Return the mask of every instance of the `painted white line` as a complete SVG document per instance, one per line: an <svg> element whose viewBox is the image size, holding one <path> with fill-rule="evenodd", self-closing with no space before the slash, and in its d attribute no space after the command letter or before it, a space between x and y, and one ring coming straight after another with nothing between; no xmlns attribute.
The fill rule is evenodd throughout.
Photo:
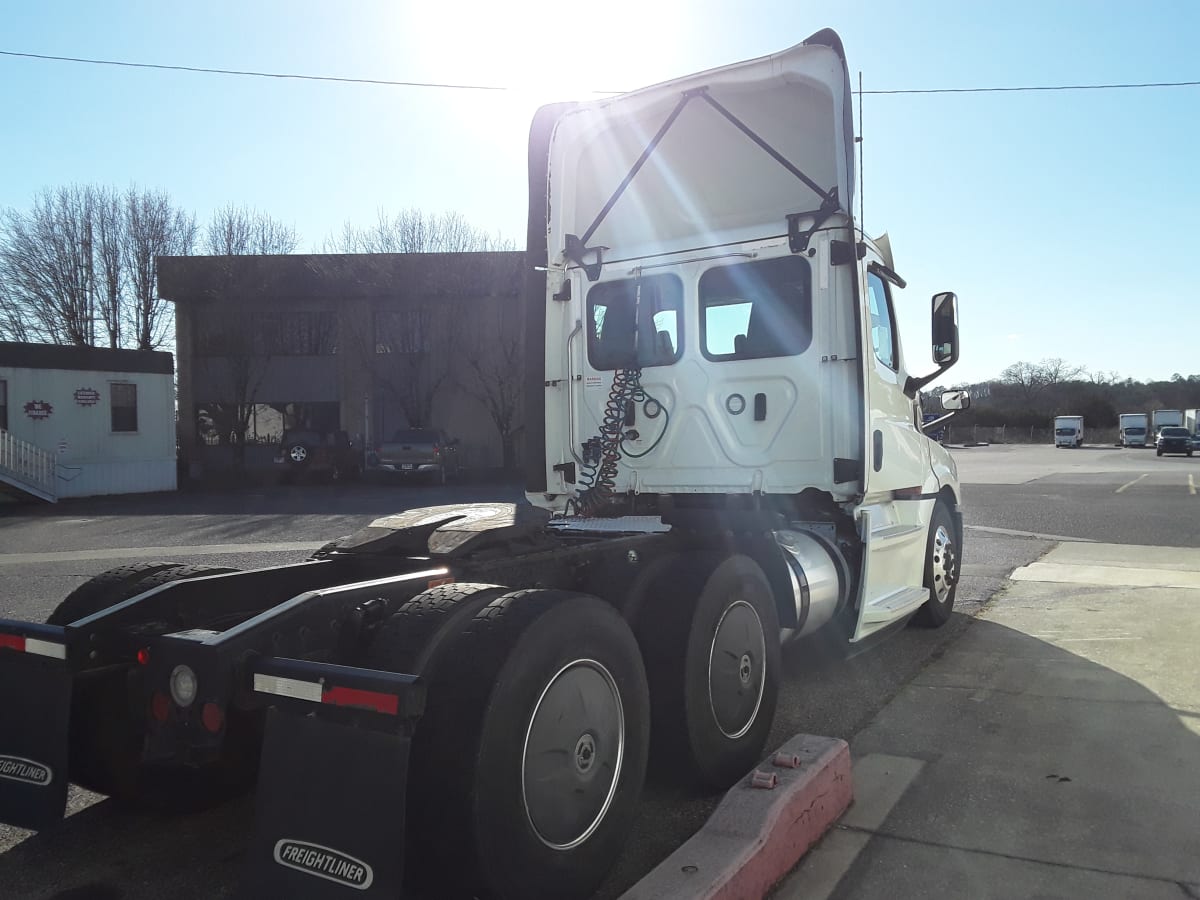
<svg viewBox="0 0 1200 900"><path fill-rule="evenodd" d="M122 548L31 553L0 554L0 566L44 563L155 558L169 559L182 557L250 553L313 551L324 545L324 542L280 542L276 543L251 543Z"/></svg>
<svg viewBox="0 0 1200 900"><path fill-rule="evenodd" d="M972 525L966 525L965 529L997 534L1032 538L1051 541L1096 543L1096 539L1042 533L995 527Z"/></svg>
<svg viewBox="0 0 1200 900"><path fill-rule="evenodd" d="M1189 494L1195 496L1197 492L1194 477L1194 475L1189 473L1188 478L1188 488Z"/></svg>
<svg viewBox="0 0 1200 900"><path fill-rule="evenodd" d="M1149 473L1143 473L1143 474L1129 482L1118 487L1114 492L1118 494L1124 492L1128 488L1134 485L1147 477Z"/></svg>
<svg viewBox="0 0 1200 900"><path fill-rule="evenodd" d="M780 882L772 896L778 900L824 900L832 895L840 882L871 838L871 832L878 830L892 810L923 769L925 762L919 759L881 754L868 754L853 765L854 802L839 822L804 858L799 866Z"/></svg>

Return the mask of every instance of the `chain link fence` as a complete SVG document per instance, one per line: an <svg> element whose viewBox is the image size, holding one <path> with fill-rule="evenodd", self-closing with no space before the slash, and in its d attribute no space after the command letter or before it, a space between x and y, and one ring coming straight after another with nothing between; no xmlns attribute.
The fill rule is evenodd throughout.
<svg viewBox="0 0 1200 900"><path fill-rule="evenodd" d="M956 425L952 422L946 426L946 433L942 443L963 445L968 444L1045 444L1052 445L1054 441L1054 427L1022 426L1012 426ZM1085 426L1084 437L1085 444L1114 446L1118 444L1119 429L1115 427L1095 428Z"/></svg>

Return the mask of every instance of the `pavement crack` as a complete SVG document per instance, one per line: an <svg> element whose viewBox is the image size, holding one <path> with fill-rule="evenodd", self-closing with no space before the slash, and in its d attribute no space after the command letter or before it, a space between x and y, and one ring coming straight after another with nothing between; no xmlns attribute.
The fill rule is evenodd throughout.
<svg viewBox="0 0 1200 900"><path fill-rule="evenodd" d="M1099 867L1059 861L955 844L912 837L882 830L875 830L849 825L840 825L844 830L884 839L904 843L985 856L1017 862L1029 863L1057 868L1107 875L1140 879L1179 886L1186 892L1191 900L1200 900L1200 893L1196 893L1194 888L1186 883L1172 878L1132 871Z"/></svg>

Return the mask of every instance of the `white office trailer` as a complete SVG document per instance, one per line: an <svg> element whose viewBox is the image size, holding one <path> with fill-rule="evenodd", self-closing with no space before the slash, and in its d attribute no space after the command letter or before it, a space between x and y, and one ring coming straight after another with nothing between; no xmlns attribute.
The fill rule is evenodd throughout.
<svg viewBox="0 0 1200 900"><path fill-rule="evenodd" d="M171 353L22 343L0 342L0 493L54 502L57 498L174 490L177 486L173 360Z"/></svg>

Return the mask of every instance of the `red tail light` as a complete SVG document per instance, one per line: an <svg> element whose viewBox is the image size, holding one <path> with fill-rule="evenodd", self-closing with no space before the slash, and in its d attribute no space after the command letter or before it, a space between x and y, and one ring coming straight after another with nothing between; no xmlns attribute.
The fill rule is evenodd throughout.
<svg viewBox="0 0 1200 900"><path fill-rule="evenodd" d="M433 446L433 455L436 456L440 455L440 447L436 442Z"/></svg>

